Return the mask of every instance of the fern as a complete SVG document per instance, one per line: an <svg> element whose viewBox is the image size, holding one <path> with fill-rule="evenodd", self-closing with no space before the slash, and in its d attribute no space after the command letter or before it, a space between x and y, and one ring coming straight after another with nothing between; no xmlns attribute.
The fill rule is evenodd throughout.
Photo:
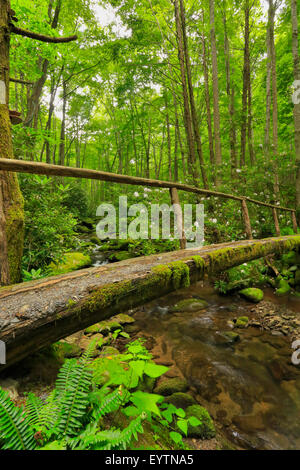
<svg viewBox="0 0 300 470"><path fill-rule="evenodd" d="M42 411L43 409L44 404L43 400L38 397L32 393L29 393L27 399L25 407L26 412L28 420L31 426L36 427L41 426Z"/></svg>
<svg viewBox="0 0 300 470"><path fill-rule="evenodd" d="M124 403L124 399L126 401L128 393L127 391L124 392L120 386L118 389L106 396L103 400L101 404L98 408L94 410L93 417L97 420L109 413L116 411L117 411L120 406L120 405Z"/></svg>
<svg viewBox="0 0 300 470"><path fill-rule="evenodd" d="M84 432L75 438L69 441L70 447L77 450L89 449L92 450L125 450L131 442L133 437L137 440L138 434L143 432L143 428L141 423L145 416L141 415L135 419L123 430L112 428L108 430L99 431L97 428L97 423L95 422L89 425Z"/></svg>
<svg viewBox="0 0 300 470"><path fill-rule="evenodd" d="M26 450L32 450L37 446L34 438L34 432L31 426L24 410L21 408L16 407L9 397L7 392L6 392L0 388L0 441L3 441L2 447L3 449Z"/></svg>

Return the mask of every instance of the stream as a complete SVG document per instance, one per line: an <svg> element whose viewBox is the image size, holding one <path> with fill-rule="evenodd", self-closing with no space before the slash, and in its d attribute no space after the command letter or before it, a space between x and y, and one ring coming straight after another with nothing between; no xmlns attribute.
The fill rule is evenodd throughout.
<svg viewBox="0 0 300 470"><path fill-rule="evenodd" d="M134 315L139 332L151 337L153 343L152 354L159 363L170 366L169 377L182 375L188 380L191 391L199 403L207 408L214 419L217 427L229 442L243 449L300 449L300 366L294 366L291 362L292 351L290 338L264 331L259 328L233 329L241 338L235 343L225 335L230 329L228 321L245 315L251 318L251 305L237 296L220 296L211 288L199 283L190 288L174 293L141 308ZM198 311L170 312L170 308L179 301L190 298L205 299L208 304L207 308ZM267 291L265 296L273 302L283 302ZM299 300L292 305L295 311L300 312Z"/></svg>

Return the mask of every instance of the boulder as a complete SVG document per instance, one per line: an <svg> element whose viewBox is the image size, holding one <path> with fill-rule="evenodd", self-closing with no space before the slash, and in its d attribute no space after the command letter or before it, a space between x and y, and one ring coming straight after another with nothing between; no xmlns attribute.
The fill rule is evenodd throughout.
<svg viewBox="0 0 300 470"><path fill-rule="evenodd" d="M254 303L257 303L263 300L264 296L264 294L262 290L257 288L248 288L240 291L239 294L248 300Z"/></svg>
<svg viewBox="0 0 300 470"><path fill-rule="evenodd" d="M188 384L186 380L178 377L176 378L165 379L158 384L154 390L154 393L165 396L169 396L175 393L180 392L186 392L188 388Z"/></svg>
<svg viewBox="0 0 300 470"><path fill-rule="evenodd" d="M173 307L169 310L172 312L193 312L205 309L208 305L208 304L205 300L192 298L193 299L186 299L179 302Z"/></svg>
<svg viewBox="0 0 300 470"><path fill-rule="evenodd" d="M176 392L171 395L166 397L164 401L167 403L173 404L176 408L180 408L185 409L188 407L196 404L195 400L190 394L181 392Z"/></svg>
<svg viewBox="0 0 300 470"><path fill-rule="evenodd" d="M291 291L291 287L288 282L288 281L284 279L280 279L278 286L278 288L275 292L277 296L283 296L289 294Z"/></svg>

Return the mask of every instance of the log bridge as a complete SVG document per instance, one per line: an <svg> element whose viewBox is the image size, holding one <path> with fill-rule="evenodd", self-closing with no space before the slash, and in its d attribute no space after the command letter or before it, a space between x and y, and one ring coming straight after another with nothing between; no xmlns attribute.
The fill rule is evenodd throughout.
<svg viewBox="0 0 300 470"><path fill-rule="evenodd" d="M0 159L0 170L57 176L89 178L119 183L169 188L172 203L179 203L178 189L179 190L240 201L247 240L215 245L194 249L185 249L184 227L182 229L181 250L173 252L132 259L100 267L95 267L45 279L0 288L0 341L4 342L6 347L6 365L0 365L0 373L10 366L54 342L118 313L124 312L176 290L185 287L204 278L252 260L300 248L300 235L281 236L277 213L278 210L291 212L294 232L297 233L296 213L294 209L277 206L243 197L206 190L174 182L159 181L76 168L71 168L14 160ZM277 237L260 240L253 240L247 203L252 203L270 208L273 213Z"/></svg>

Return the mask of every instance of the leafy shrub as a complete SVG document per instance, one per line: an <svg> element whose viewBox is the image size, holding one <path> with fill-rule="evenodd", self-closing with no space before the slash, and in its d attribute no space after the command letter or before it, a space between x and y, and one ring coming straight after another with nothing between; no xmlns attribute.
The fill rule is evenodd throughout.
<svg viewBox="0 0 300 470"><path fill-rule="evenodd" d="M73 230L77 222L72 213L70 213L64 205L64 201L68 194L69 188L61 185L54 185L52 181L45 177L33 176L23 176L21 179L21 186L25 202L25 237L23 267L26 272L31 272L32 269L44 269L52 261L59 260L67 250L73 248L75 241L75 233Z"/></svg>

